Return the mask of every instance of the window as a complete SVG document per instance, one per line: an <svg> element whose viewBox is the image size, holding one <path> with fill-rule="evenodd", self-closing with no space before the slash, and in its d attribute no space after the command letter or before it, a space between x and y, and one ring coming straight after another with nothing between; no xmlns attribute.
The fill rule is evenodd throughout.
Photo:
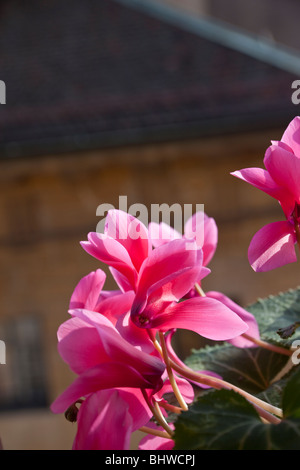
<svg viewBox="0 0 300 470"><path fill-rule="evenodd" d="M46 406L48 403L46 389L46 378L43 347L41 321L38 317L30 316L32 317L21 317L13 319L8 319L0 325L0 339L5 343L5 364L0 364L0 411L24 408L34 408Z"/></svg>

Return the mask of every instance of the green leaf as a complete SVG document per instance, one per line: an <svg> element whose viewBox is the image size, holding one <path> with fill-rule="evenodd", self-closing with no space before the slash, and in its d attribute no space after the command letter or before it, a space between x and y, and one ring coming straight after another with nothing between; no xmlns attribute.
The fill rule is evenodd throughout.
<svg viewBox="0 0 300 470"><path fill-rule="evenodd" d="M254 315L258 323L261 335L266 339L273 340L277 342L285 337L285 332L290 341L283 343L287 345L296 339L300 339L300 329L298 329L298 323L300 320L300 286L296 289L291 289L276 296L270 296L264 299L260 299L255 303L245 309Z"/></svg>
<svg viewBox="0 0 300 470"><path fill-rule="evenodd" d="M300 370L298 367L295 372L291 376L288 381L283 391L282 404L283 413L285 418L300 418Z"/></svg>
<svg viewBox="0 0 300 470"><path fill-rule="evenodd" d="M259 347L243 349L235 347L228 343L221 344L217 343L193 352L185 363L194 370L209 370L218 374L226 381L278 407L282 407L284 419L278 424L266 424L261 420L253 406L242 396L236 392L225 389L199 393L196 400L187 411L182 413L175 422L175 448L190 450L242 449L269 450L300 450L300 367L288 361L288 356ZM300 287L278 295L259 300L246 309L256 317L259 326L261 338L265 341L290 348L294 341L300 339ZM285 366L291 364L290 368Z"/></svg>
<svg viewBox="0 0 300 470"><path fill-rule="evenodd" d="M240 395L235 392L226 390L220 390L207 393L198 399L188 410L180 415L175 424L175 450L182 450L300 450L300 417L292 415L278 424L266 424L262 422L252 405Z"/></svg>
<svg viewBox="0 0 300 470"><path fill-rule="evenodd" d="M186 362L193 370L210 370L219 374L223 379L240 387L254 394L259 394L263 393L267 396L271 396L277 403L281 398L282 389L280 384L271 388L273 381L284 368L288 361L289 357L260 347L243 349L234 347L228 343L221 344L217 343L213 346L208 346L193 352ZM297 325L300 320L300 287L278 295L259 300L246 309L254 315L258 323L261 337L264 341L289 348L296 339L300 339L300 329L297 329ZM289 329L288 340L283 340L277 332L281 329Z"/></svg>
<svg viewBox="0 0 300 470"><path fill-rule="evenodd" d="M283 355L261 348L237 348L229 344L209 346L194 352L186 361L186 364L194 370L210 370L220 375L223 379L252 393L257 394L267 389L270 385L272 380L287 362L287 357Z"/></svg>

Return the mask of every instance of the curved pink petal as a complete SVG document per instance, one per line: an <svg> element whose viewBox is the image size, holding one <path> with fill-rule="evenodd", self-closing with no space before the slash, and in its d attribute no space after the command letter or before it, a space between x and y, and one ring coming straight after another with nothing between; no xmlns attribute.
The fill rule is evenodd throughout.
<svg viewBox="0 0 300 470"><path fill-rule="evenodd" d="M77 433L73 445L73 450L129 450L132 427L132 418L129 412L129 406L122 398L118 390L105 390L93 394L82 403L79 410L77 419L78 427Z"/></svg>
<svg viewBox="0 0 300 470"><path fill-rule="evenodd" d="M186 238L193 239L196 241L198 247L201 247L203 251L203 265L206 266L211 260L216 250L217 245L218 241L218 229L215 221L212 217L208 217L204 212L196 212L193 216L189 218L185 224L184 234Z"/></svg>
<svg viewBox="0 0 300 470"><path fill-rule="evenodd" d="M73 383L52 403L51 408L52 412L57 413L61 413L81 398L101 390L119 387L148 388L153 388L152 384L147 381L139 372L128 364L123 362L111 362L97 365L87 370L77 377Z"/></svg>
<svg viewBox="0 0 300 470"><path fill-rule="evenodd" d="M132 286L127 278L113 267L109 267L109 269L117 285L122 292L126 292L132 290L133 286Z"/></svg>
<svg viewBox="0 0 300 470"><path fill-rule="evenodd" d="M195 395L193 387L189 381L181 377L177 376L176 377L176 382L181 394L187 403L192 403L194 399ZM160 389L155 395L155 399L158 400L162 399L164 394L173 394L174 392L173 388L168 378L163 384L163 385Z"/></svg>
<svg viewBox="0 0 300 470"><path fill-rule="evenodd" d="M243 333L248 330L248 326L230 309L220 302L214 299L206 297L195 297L190 299L177 303L171 305L160 314L149 319L148 327L165 331L176 328L187 329L193 331L206 338L214 340L226 340L231 339Z"/></svg>
<svg viewBox="0 0 300 470"><path fill-rule="evenodd" d="M281 141L285 144L289 146L297 157L300 158L300 117L296 116L289 124L282 136Z"/></svg>
<svg viewBox="0 0 300 470"><path fill-rule="evenodd" d="M71 297L70 302L69 309L79 308L85 308L89 310L94 310L98 300L106 279L106 274L100 269L95 270L82 278L77 285L74 290Z"/></svg>
<svg viewBox="0 0 300 470"><path fill-rule="evenodd" d="M257 272L263 272L278 268L292 262L296 262L297 260L294 244L296 243L294 228L288 221L277 222L271 223L263 227L255 234L250 243L248 251L248 257L251 267Z"/></svg>
<svg viewBox="0 0 300 470"><path fill-rule="evenodd" d="M139 275L135 299L133 303L132 310L133 315L139 313L145 306L148 297L151 293L158 292L160 288L164 291L162 300L169 301L180 298L191 289L194 284L199 278L202 265L202 251L197 249L195 242L193 244L194 249L189 249L191 242L181 239L179 239L160 246L153 250L151 254L142 266Z"/></svg>
<svg viewBox="0 0 300 470"><path fill-rule="evenodd" d="M72 312L72 315L86 322L97 329L99 336L99 348L103 348L105 355L103 353L103 363L108 357L110 361L121 362L126 364L130 364L142 373L150 383L157 383L165 368L163 362L159 359L135 347L126 341L107 318L97 313L79 309ZM84 348L78 348L83 351L82 354L84 354ZM74 348L78 345L75 343ZM60 348L63 349L63 344Z"/></svg>
<svg viewBox="0 0 300 470"><path fill-rule="evenodd" d="M285 143L281 141L271 141L272 146L273 145L276 145L281 147L291 153L294 153L292 148L288 145Z"/></svg>
<svg viewBox="0 0 300 470"><path fill-rule="evenodd" d="M215 254L218 242L218 229L217 225L215 221L212 217L207 217L205 214L204 235L204 243L202 248L203 250L203 263L206 267Z"/></svg>
<svg viewBox="0 0 300 470"><path fill-rule="evenodd" d="M103 362L110 362L110 357L106 352L105 348L100 340L99 331L95 328L80 319L75 317L66 321L59 329L59 337L58 350L61 357L69 366L71 370L77 374L83 373L86 370Z"/></svg>
<svg viewBox="0 0 300 470"><path fill-rule="evenodd" d="M119 317L130 311L133 301L135 295L133 291L129 291L125 292L114 292L113 295L108 296L103 300L98 303L93 310L103 315L111 321L113 325L115 325Z"/></svg>
<svg viewBox="0 0 300 470"><path fill-rule="evenodd" d="M264 162L265 166L273 180L280 186L284 188L285 194L277 199L282 201L286 206L287 202L293 211L295 201L300 204L300 189L299 185L300 165L300 158L278 145L271 145L267 150L265 155Z"/></svg>
<svg viewBox="0 0 300 470"><path fill-rule="evenodd" d="M127 251L137 271L139 271L141 265L144 260L150 253L152 249L148 234L148 230L142 222L137 218L123 211L114 209L115 210L109 210L105 222L105 234L119 242Z"/></svg>
<svg viewBox="0 0 300 470"><path fill-rule="evenodd" d="M251 337L255 339L260 339L259 328L255 317L251 313L244 309L222 293L214 291L210 291L206 293L207 297L213 298L225 304L229 308L237 314L248 326L248 330L246 331L246 335ZM256 347L256 344L241 335L228 341L235 346L241 348Z"/></svg>
<svg viewBox="0 0 300 470"><path fill-rule="evenodd" d="M132 430L135 431L146 424L154 416L145 400L144 396L140 388L131 388L121 387L118 391L120 398L127 403L130 415L132 416Z"/></svg>
<svg viewBox="0 0 300 470"><path fill-rule="evenodd" d="M134 288L137 274L135 267L133 264L128 252L124 246L116 240L110 237L106 234L102 234L94 232L88 233L88 241L81 242L81 245L86 252L100 261L114 268L122 274L128 281L132 288Z"/></svg>
<svg viewBox="0 0 300 470"><path fill-rule="evenodd" d="M155 222L150 222L148 228L149 233L149 237L154 247L157 247L163 244L171 241L175 239L179 239L183 236L176 230L164 222L159 223L159 224Z"/></svg>
<svg viewBox="0 0 300 470"><path fill-rule="evenodd" d="M57 333L57 337L59 342L61 341L74 330L76 329L83 328L88 326L85 321L79 318L74 318L70 319L69 317L69 319L62 323L59 327ZM72 312L71 310L70 313Z"/></svg>
<svg viewBox="0 0 300 470"><path fill-rule="evenodd" d="M266 193L272 197L278 200L283 200L286 196L286 191L281 188L274 180L267 170L260 168L248 168L240 170L230 173L234 176L248 183Z"/></svg>
<svg viewBox="0 0 300 470"><path fill-rule="evenodd" d="M175 441L172 439L165 438L148 434L144 437L141 440L138 447L139 450L147 451L156 450L161 450L159 451L166 450L173 450L173 449L175 445ZM163 431L163 428L158 426L151 422L146 425L149 427L151 427L156 430ZM173 427L173 425L170 426Z"/></svg>
<svg viewBox="0 0 300 470"><path fill-rule="evenodd" d="M146 330L135 325L131 319L130 313L124 315L119 317L117 322L115 326L120 334L127 342L136 347L149 354L154 354L155 350L153 343L150 338Z"/></svg>

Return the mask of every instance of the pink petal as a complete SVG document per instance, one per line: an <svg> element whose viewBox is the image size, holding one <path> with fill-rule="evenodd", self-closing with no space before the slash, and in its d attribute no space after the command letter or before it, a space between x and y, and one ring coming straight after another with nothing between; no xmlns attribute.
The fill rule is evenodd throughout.
<svg viewBox="0 0 300 470"><path fill-rule="evenodd" d="M292 120L283 134L281 140L283 143L288 145L292 150L296 156L300 158L300 117L298 116Z"/></svg>
<svg viewBox="0 0 300 470"><path fill-rule="evenodd" d="M94 232L88 234L88 241L81 242L81 245L85 251L95 258L120 272L128 281L132 288L134 288L137 274L136 270L128 253L124 246L120 243L106 234L101 234Z"/></svg>
<svg viewBox="0 0 300 470"><path fill-rule="evenodd" d="M83 310L77 310L72 312L73 315L84 320L89 324L93 326L98 330L99 336L99 343L104 349L106 355L111 361L122 362L128 364L130 364L142 373L150 383L156 384L165 368L163 363L158 358L144 352L133 346L124 339L114 327L110 321L105 317L94 312ZM105 361L105 355L103 360Z"/></svg>
<svg viewBox="0 0 300 470"><path fill-rule="evenodd" d="M123 387L118 390L120 398L127 403L130 415L132 416L132 430L134 431L138 430L141 426L145 425L153 416L152 412L150 410L148 405L145 400L141 389L135 388L129 388Z"/></svg>
<svg viewBox="0 0 300 470"><path fill-rule="evenodd" d="M291 207L293 211L294 202L300 203L300 190L299 186L300 164L300 158L289 152L280 146L272 145L267 149L264 160L265 166L273 180L280 186L284 188L285 194L277 198L286 205L288 202Z"/></svg>
<svg viewBox="0 0 300 470"><path fill-rule="evenodd" d="M294 153L292 148L288 145L285 143L281 141L271 141L272 146L273 145L276 145L286 150L291 153Z"/></svg>
<svg viewBox="0 0 300 470"><path fill-rule="evenodd" d="M75 288L70 300L70 309L81 308L85 308L89 310L93 310L96 305L106 279L106 275L100 268L94 272L92 272L86 276L81 279Z"/></svg>
<svg viewBox="0 0 300 470"><path fill-rule="evenodd" d="M294 228L288 221L281 221L269 224L260 229L253 237L249 246L248 253L249 261L255 272L265 272L285 265L297 261L294 244L296 243Z"/></svg>
<svg viewBox="0 0 300 470"><path fill-rule="evenodd" d="M61 341L75 329L83 328L88 326L85 321L80 319L81 318L71 318L73 319L69 319L61 324L58 329L57 334L58 339L59 343Z"/></svg>
<svg viewBox="0 0 300 470"><path fill-rule="evenodd" d="M139 372L129 365L125 363L111 363L113 362L100 364L83 372L52 404L51 407L52 412L57 413L62 413L70 406L82 397L86 397L90 394L101 390L118 387L151 388L152 386Z"/></svg>
<svg viewBox="0 0 300 470"><path fill-rule="evenodd" d="M93 310L100 313L110 320L114 326L116 322L117 322L118 318L131 310L132 303L135 295L133 291L124 292L118 292L114 293L98 303Z"/></svg>
<svg viewBox="0 0 300 470"><path fill-rule="evenodd" d="M204 228L204 234L203 255L203 263L206 267L213 257L215 253L217 247L218 239L218 229L215 221L213 218L205 216L204 223L205 221Z"/></svg>
<svg viewBox="0 0 300 470"><path fill-rule="evenodd" d="M266 193L277 200L281 200L285 198L285 191L275 182L270 174L265 170L261 168L248 168L233 172L232 171L231 175L235 176L259 189Z"/></svg>
<svg viewBox="0 0 300 470"><path fill-rule="evenodd" d="M157 316L150 320L149 327L158 329L165 331L175 328L187 329L193 331L206 338L214 340L226 340L231 339L247 331L248 327L235 313L220 302L214 299L206 297L195 297L172 305L167 308L167 309Z"/></svg>
<svg viewBox="0 0 300 470"><path fill-rule="evenodd" d="M173 450L173 449L175 445L175 441L171 439L164 438L148 434L143 438L142 438L139 444L139 450L149 451L154 450L158 450L162 451L169 450ZM163 430L160 426L160 428L156 427L159 430Z"/></svg>
<svg viewBox="0 0 300 470"><path fill-rule="evenodd" d="M139 271L141 265L144 260L150 254L152 247L148 235L148 230L140 220L125 212L120 210L109 210L106 218L105 231L106 235L118 241L127 251L136 270Z"/></svg>
<svg viewBox="0 0 300 470"><path fill-rule="evenodd" d="M119 317L117 322L116 327L121 336L129 343L134 346L149 354L153 354L155 350L153 343L150 338L146 330L135 325L131 319L130 313Z"/></svg>
<svg viewBox="0 0 300 470"><path fill-rule="evenodd" d="M132 418L129 412L129 406L122 398L117 390L105 390L93 394L82 403L78 413L78 429L73 446L73 450L129 450L132 427Z"/></svg>
<svg viewBox="0 0 300 470"><path fill-rule="evenodd" d="M176 376L176 382L181 394L187 403L192 403L194 399L194 395L195 396L193 387L190 382L185 379L181 377ZM162 399L164 394L173 394L174 392L173 388L168 378L164 383L162 387L160 389L155 395L155 399L158 400Z"/></svg>
<svg viewBox="0 0 300 470"><path fill-rule="evenodd" d="M197 212L191 216L186 222L184 228L184 234L187 239L192 239L196 241L197 246L202 247L203 247L204 241L204 219L205 215L204 212Z"/></svg>
<svg viewBox="0 0 300 470"><path fill-rule="evenodd" d="M149 236L154 247L157 247L163 244L173 240L182 238L182 236L179 232L168 225L164 222L159 223L159 224L154 222L150 222L148 228L149 232Z"/></svg>
<svg viewBox="0 0 300 470"><path fill-rule="evenodd" d="M117 285L122 292L126 292L132 290L133 286L131 285L129 281L125 276L115 269L111 267L109 267L109 269Z"/></svg>
<svg viewBox="0 0 300 470"><path fill-rule="evenodd" d="M64 323L59 329L59 337L58 350L61 357L69 366L71 370L77 374L83 373L85 370L95 366L100 363L110 361L110 357L106 352L104 346L100 340L98 330L80 319L75 317Z"/></svg>
<svg viewBox="0 0 300 470"><path fill-rule="evenodd" d="M218 229L214 219L208 216L203 212L198 212L188 219L185 225L184 233L186 238L194 239L196 242L198 247L201 247L203 251L203 263L205 267L211 260L216 250L218 239Z"/></svg>
<svg viewBox="0 0 300 470"><path fill-rule="evenodd" d="M248 326L248 331L247 329L246 334L256 339L260 338L259 328L257 322L255 318L251 313L244 309L222 293L214 291L206 292L206 297L213 298L225 304L229 308L237 314ZM237 347L244 348L252 347L256 347L256 344L250 341L242 336L237 337L232 339L228 341Z"/></svg>
<svg viewBox="0 0 300 470"><path fill-rule="evenodd" d="M138 447L139 450L149 451L150 450L171 450L174 448L175 444L174 440L148 434L144 437L141 440ZM158 426L154 423L152 421L148 423L147 422L147 427L149 427L155 430L160 431L164 431L162 427ZM170 426L173 430L174 429L174 425L170 422Z"/></svg>
<svg viewBox="0 0 300 470"><path fill-rule="evenodd" d="M133 304L132 311L134 314L139 312L144 308L147 298L151 293L160 290L164 285L164 300L172 300L180 298L191 289L193 285L199 278L202 265L202 252L196 249L196 244L193 243L194 249L189 249L191 242L179 239L160 246L153 250L151 254L142 266L139 275L136 297Z"/></svg>

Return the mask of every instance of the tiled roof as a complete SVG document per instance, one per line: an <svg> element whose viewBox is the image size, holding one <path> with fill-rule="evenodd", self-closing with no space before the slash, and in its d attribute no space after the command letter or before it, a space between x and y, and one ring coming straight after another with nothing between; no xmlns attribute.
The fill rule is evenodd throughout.
<svg viewBox="0 0 300 470"><path fill-rule="evenodd" d="M172 139L272 125L285 125L288 119L298 113L291 101L291 82L298 77L236 51L222 46L153 17L121 5L113 0L91 0L87 1L67 0L3 0L0 5L0 79L5 81L7 93L6 104L0 106L0 156L10 156L87 148L151 140Z"/></svg>

